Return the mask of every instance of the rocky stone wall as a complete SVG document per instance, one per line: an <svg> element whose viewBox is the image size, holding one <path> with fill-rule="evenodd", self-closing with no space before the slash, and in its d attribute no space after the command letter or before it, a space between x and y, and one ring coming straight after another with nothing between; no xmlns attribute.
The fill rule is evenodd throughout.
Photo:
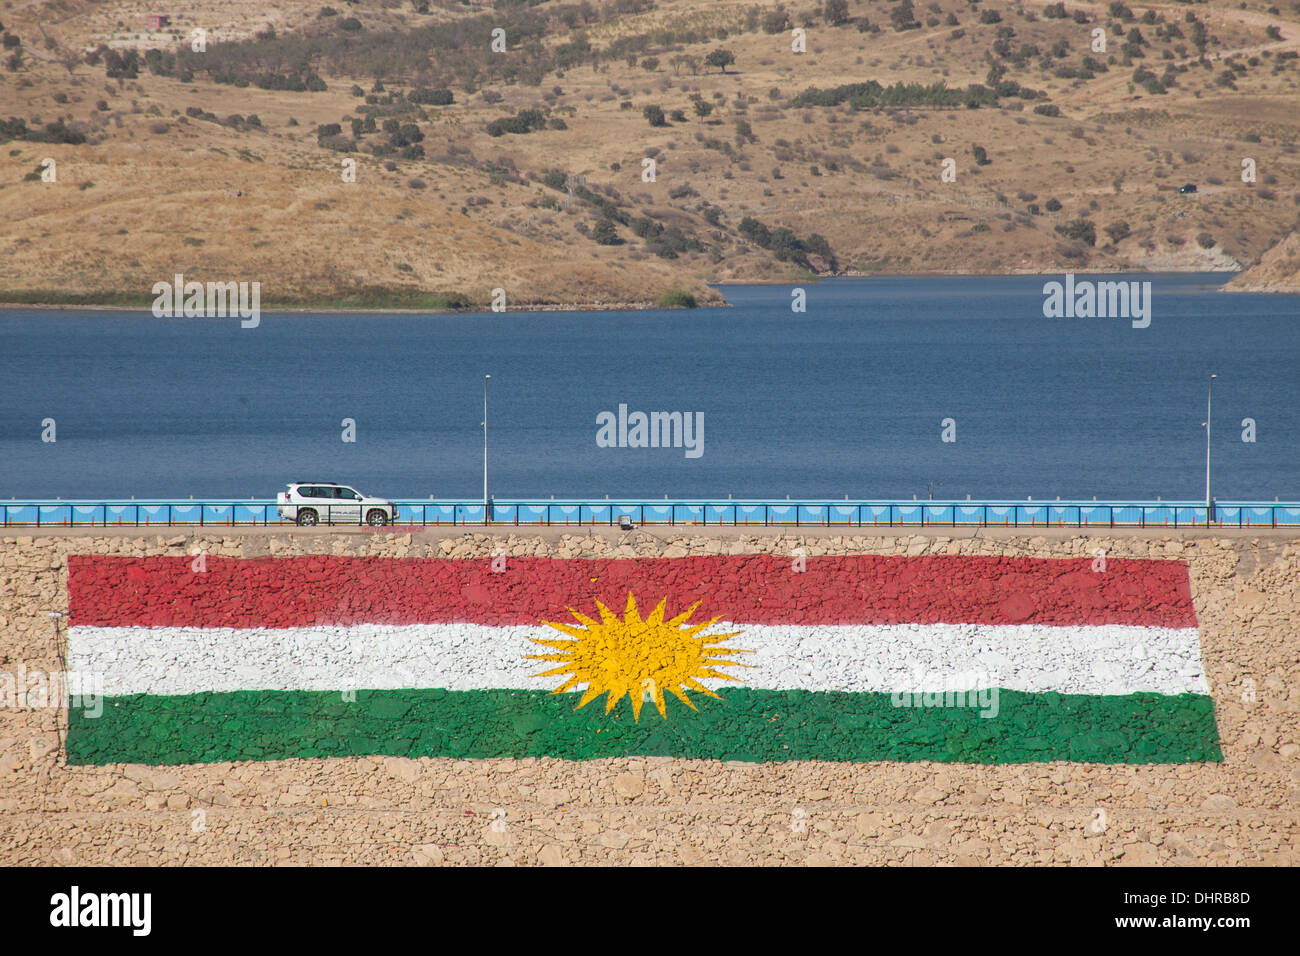
<svg viewBox="0 0 1300 956"><path fill-rule="evenodd" d="M554 529L529 533L306 534L265 530L159 536L98 532L0 539L0 672L62 670L51 612L67 612L68 556L97 554L244 557L311 554L473 558L544 556L577 558L727 554L939 554L1175 558L1187 563L1225 762L1157 765L866 763L752 763L644 757L585 761L371 757L157 767L136 765L68 766L62 748L68 713L56 707L0 707L0 863L136 864L213 863L625 863L1297 864L1300 856L1300 538L1284 535L1241 536L1108 534L860 536L749 530L561 533Z"/></svg>

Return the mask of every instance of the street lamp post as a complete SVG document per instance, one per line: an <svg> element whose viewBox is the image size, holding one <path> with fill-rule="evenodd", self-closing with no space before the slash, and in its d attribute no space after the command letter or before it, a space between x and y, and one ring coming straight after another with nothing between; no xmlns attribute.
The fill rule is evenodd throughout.
<svg viewBox="0 0 1300 956"><path fill-rule="evenodd" d="M484 511L484 524L488 523L489 518L488 509L489 500L488 495L488 469L487 446L488 404L488 383L491 375L484 375L484 394L483 419L481 423L483 430L483 489Z"/></svg>
<svg viewBox="0 0 1300 956"><path fill-rule="evenodd" d="M1206 500L1207 522L1207 528L1212 520L1211 479L1210 467L1211 459L1211 428L1212 392L1213 382L1218 375L1211 374L1207 390L1207 418L1203 424L1206 430Z"/></svg>

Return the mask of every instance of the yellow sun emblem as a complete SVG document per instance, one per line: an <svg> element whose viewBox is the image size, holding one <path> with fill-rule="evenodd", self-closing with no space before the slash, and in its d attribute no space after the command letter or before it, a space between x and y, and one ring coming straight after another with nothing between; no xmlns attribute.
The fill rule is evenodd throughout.
<svg viewBox="0 0 1300 956"><path fill-rule="evenodd" d="M531 639L537 643L556 649L559 653L524 656L562 664L533 676L571 675L552 693L559 694L586 683L586 689L576 709L580 709L603 693L607 694L606 713L610 713L624 696L629 696L636 722L644 702L651 698L662 717L667 718L664 691L670 692L693 710L697 709L683 691L689 689L715 698L719 696L699 682L703 677L739 681L737 677L720 672L714 668L752 666L726 660L726 656L752 652L718 646L741 632L708 635L701 634L720 619L716 618L703 623L687 623L700 602L675 617L665 621L666 598L643 620L639 614L634 595L629 592L626 611L622 619L599 601L595 601L602 620L597 621L567 607L580 626L546 621L542 622L571 637L567 640Z"/></svg>

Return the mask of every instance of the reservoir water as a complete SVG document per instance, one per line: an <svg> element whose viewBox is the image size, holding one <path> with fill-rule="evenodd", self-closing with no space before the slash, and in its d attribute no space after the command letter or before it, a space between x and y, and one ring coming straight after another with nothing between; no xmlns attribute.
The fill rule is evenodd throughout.
<svg viewBox="0 0 1300 956"><path fill-rule="evenodd" d="M1043 284L1063 276L842 279L806 284L807 312L791 312L791 286L723 286L731 309L450 315L264 313L258 328L242 329L238 318L168 319L142 312L15 310L0 313L0 497L270 497L291 480L336 480L391 497L479 497L482 490L482 377L489 373L489 482L493 496L830 498L965 498L1199 498L1204 492L1206 385L1214 372L1213 489L1218 499L1300 499L1300 296L1220 294L1223 275L1146 275L1153 284L1151 324L1139 330L1124 318L1044 318ZM630 411L702 413L703 449L598 447L597 415ZM344 418L355 421L355 442L342 442ZM42 442L45 419L54 419L56 442ZM1242 441L1245 419L1253 420L1255 442Z"/></svg>

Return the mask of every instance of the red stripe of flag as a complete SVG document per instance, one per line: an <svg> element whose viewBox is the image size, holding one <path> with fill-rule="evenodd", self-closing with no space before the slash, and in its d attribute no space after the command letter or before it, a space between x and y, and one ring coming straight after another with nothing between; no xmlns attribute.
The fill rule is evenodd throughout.
<svg viewBox="0 0 1300 956"><path fill-rule="evenodd" d="M466 621L490 625L518 625L568 619L567 606L593 615L596 598L621 614L631 590L644 614L666 595L670 613L700 601L700 614L742 624L872 624L927 623L1196 626L1187 568L1183 562L1109 559L1104 572L1093 573L1090 560L962 556L909 557L856 555L806 558L806 572L794 572L791 558L759 555L645 559L568 560L544 558L508 558L504 572L492 573L490 559L467 560L316 556L243 560L207 557L205 572L192 571L190 557L131 558L69 555L70 619L73 625L134 626L271 627Z"/></svg>

